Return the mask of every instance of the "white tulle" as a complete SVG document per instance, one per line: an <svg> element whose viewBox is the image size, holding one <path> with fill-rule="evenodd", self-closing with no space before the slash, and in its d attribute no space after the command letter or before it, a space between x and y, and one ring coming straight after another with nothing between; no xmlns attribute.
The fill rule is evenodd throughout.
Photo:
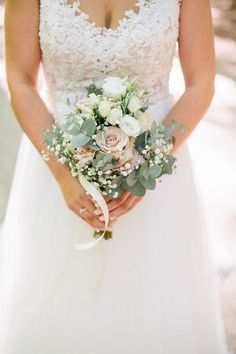
<svg viewBox="0 0 236 354"><path fill-rule="evenodd" d="M6 216L1 236L0 259L0 354L171 354L227 354L217 280L210 257L202 212L199 208L198 195L187 144L183 145L177 152L177 171L175 175L163 178L154 191L149 191L137 207L118 221L114 228L112 241L103 240L92 249L79 251L74 247L77 242L87 242L92 240L92 229L66 207L59 186L27 137L23 134ZM153 92L149 100L152 104L149 109L157 121L162 121L175 103L168 91L168 80L178 34L179 0L139 0L140 11L137 15L127 12L128 19L121 22L117 30L104 30L90 23L79 11L79 1L72 7L66 5L66 0L40 0L40 41L43 58L43 65L48 91L46 102L57 120L63 119L64 114L70 110L76 98L84 96L86 85L102 80L107 75L137 75L144 87L151 85Z"/></svg>
<svg viewBox="0 0 236 354"><path fill-rule="evenodd" d="M83 353L90 354L119 353L134 354L144 353L157 354L222 354L226 352L216 276L209 256L207 238L199 209L193 174L186 143L177 153L178 167L176 175L164 178L154 192L148 192L141 203L131 212L119 220L115 227L113 240L100 242L95 248L85 251L77 251L73 245L77 242L92 240L91 228L67 209L58 187L44 163L26 136L23 136L2 237L1 250L1 340L1 354L50 354ZM168 105L166 101L162 105L162 112L166 114ZM156 111L160 117L160 109Z"/></svg>

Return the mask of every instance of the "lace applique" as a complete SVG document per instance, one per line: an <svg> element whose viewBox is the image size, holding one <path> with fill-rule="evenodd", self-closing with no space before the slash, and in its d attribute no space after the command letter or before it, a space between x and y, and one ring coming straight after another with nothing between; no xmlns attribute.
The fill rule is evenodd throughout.
<svg viewBox="0 0 236 354"><path fill-rule="evenodd" d="M66 0L40 0L40 25L39 32L43 66L54 111L55 118L60 119L63 115L74 103L77 98L84 97L86 92L85 88L92 83L98 83L105 77L109 75L126 76L137 76L142 86L153 88L153 93L150 102L154 102L168 96L168 82L179 31L179 18L180 0L140 0L134 5L138 7L137 12L132 9L126 10L116 29L101 27L90 21L89 15L80 9L80 2L75 0L73 4L69 5Z"/></svg>

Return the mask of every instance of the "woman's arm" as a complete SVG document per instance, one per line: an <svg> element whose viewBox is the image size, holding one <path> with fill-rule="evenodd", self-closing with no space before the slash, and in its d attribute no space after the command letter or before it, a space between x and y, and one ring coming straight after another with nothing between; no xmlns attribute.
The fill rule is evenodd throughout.
<svg viewBox="0 0 236 354"><path fill-rule="evenodd" d="M44 129L51 128L53 122L53 118L37 91L37 82L41 55L39 41L39 0L9 0L6 2L5 17L5 45L7 78L10 95L11 103L17 119L23 130L37 149L39 153L47 148L42 142L42 133ZM86 206L87 210L81 216L94 227L102 229L104 225L94 214L95 209L92 202L85 193L78 180L72 177L67 167L56 162L51 159L47 164L55 177L59 183L66 202L69 208L79 215L79 209Z"/></svg>
<svg viewBox="0 0 236 354"><path fill-rule="evenodd" d="M185 92L175 105L163 122L164 125L169 125L174 118L178 125L183 124L187 127L186 131L180 134L177 127L173 133L176 138L176 143L174 147L174 152L176 152L183 142L187 139L204 115L210 104L214 93L215 65L214 36L211 13L210 0L182 0L180 19L179 48L179 56L185 82Z"/></svg>
<svg viewBox="0 0 236 354"><path fill-rule="evenodd" d="M203 116L210 104L214 93L215 61L214 42L212 21L210 4L210 0L182 0L180 19L179 48L179 55L185 82L185 90L182 96L176 103L166 118L163 122L165 126L169 125L173 119L177 122L177 127L183 123L187 128L184 133L180 134L177 128L173 133L176 138L176 143L174 147L174 153L189 136ZM126 213L134 207L141 199L125 192L123 199L110 202L109 205L112 217L118 217Z"/></svg>

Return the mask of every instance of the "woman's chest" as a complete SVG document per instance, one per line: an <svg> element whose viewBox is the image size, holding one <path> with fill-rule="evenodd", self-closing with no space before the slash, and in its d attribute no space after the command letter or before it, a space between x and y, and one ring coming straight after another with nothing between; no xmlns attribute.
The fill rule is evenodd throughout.
<svg viewBox="0 0 236 354"><path fill-rule="evenodd" d="M95 76L115 73L127 74L131 71L136 72L151 72L154 68L162 70L171 60L178 35L179 23L179 0L140 0L136 5L140 7L138 13L127 10L115 30L99 27L91 22L87 14L83 12L78 15L78 9L76 5L70 6L66 5L66 0L41 0L40 17L40 42L44 63L48 72L64 71L70 81L74 75L79 79L88 79Z"/></svg>
<svg viewBox="0 0 236 354"><path fill-rule="evenodd" d="M96 55L97 57L104 56L108 57L121 52L126 52L143 48L151 48L156 45L166 44L172 41L176 41L178 27L179 9L179 0L151 0L147 1L143 0L139 0L137 4L139 8L138 12L131 11L127 10L115 30L102 27L97 27L96 23L91 23L88 15L84 12L77 14L78 10L75 2L73 6L68 6L65 0L41 0L40 23L40 40L42 51L46 50L52 52L50 54L68 56L76 52L82 59L84 55Z"/></svg>

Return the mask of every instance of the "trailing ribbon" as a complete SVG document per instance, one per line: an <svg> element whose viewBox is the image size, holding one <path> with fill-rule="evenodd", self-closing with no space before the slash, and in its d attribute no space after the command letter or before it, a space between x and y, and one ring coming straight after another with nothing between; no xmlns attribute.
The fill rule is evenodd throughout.
<svg viewBox="0 0 236 354"><path fill-rule="evenodd" d="M82 186L94 199L101 209L104 217L105 225L105 229L101 236L94 240L86 243L76 243L75 247L76 247L77 250L84 250L89 249L97 245L102 239L103 238L108 226L109 220L109 211L105 200L100 191L90 182L81 174L79 176L79 180Z"/></svg>

